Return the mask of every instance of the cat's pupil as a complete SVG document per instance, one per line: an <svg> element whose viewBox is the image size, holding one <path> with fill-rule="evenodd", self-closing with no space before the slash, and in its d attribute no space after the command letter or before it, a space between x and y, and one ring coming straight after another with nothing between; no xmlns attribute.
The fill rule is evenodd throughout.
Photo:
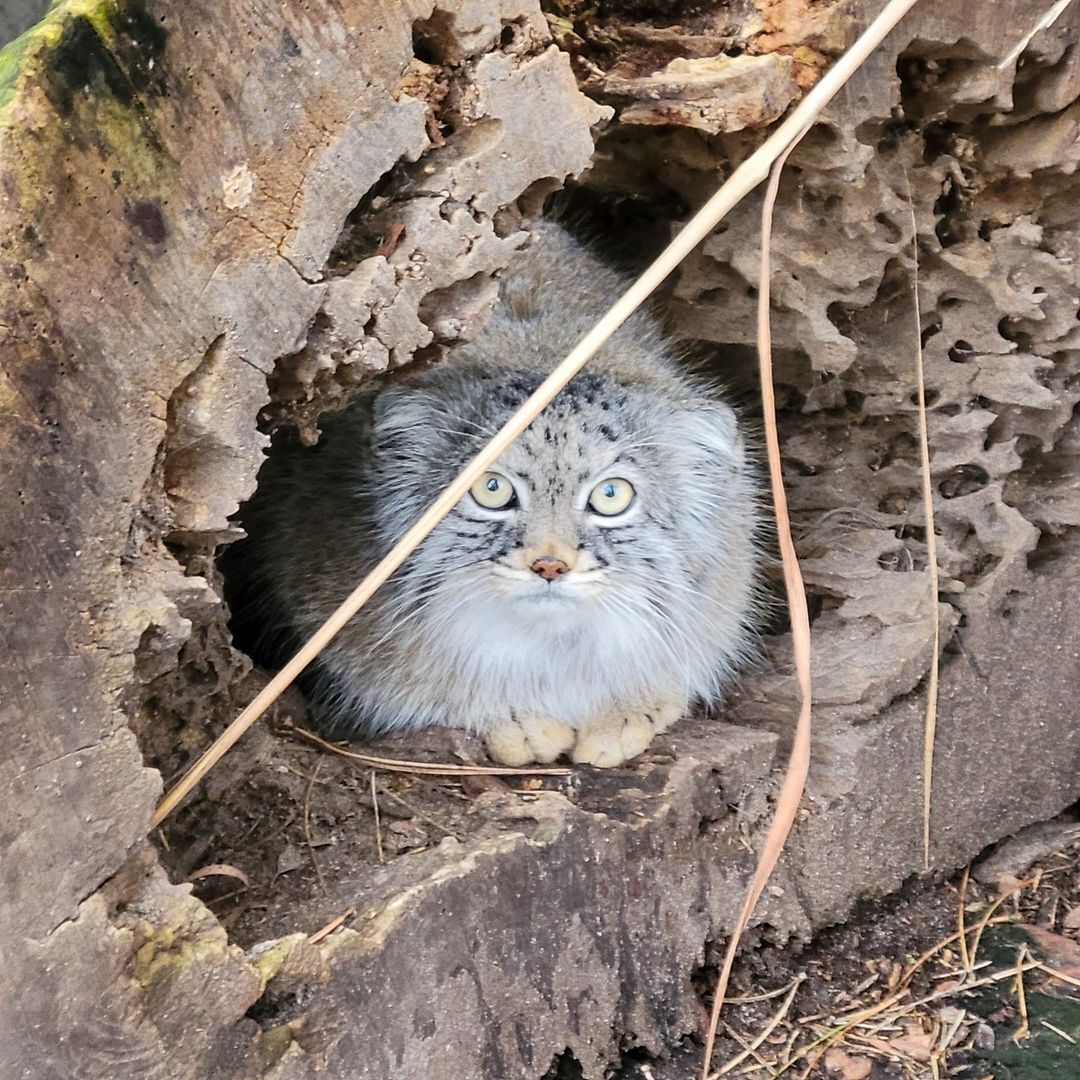
<svg viewBox="0 0 1080 1080"><path fill-rule="evenodd" d="M609 483L604 485L602 492L605 498L615 498L616 490L613 484Z"/></svg>
<svg viewBox="0 0 1080 1080"><path fill-rule="evenodd" d="M488 491L497 492L500 486L500 481L494 477L488 479L486 485Z"/></svg>

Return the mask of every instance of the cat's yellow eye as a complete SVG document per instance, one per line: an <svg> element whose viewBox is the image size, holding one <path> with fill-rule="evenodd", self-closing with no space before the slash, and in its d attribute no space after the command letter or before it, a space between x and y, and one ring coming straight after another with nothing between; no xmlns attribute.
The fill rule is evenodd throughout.
<svg viewBox="0 0 1080 1080"><path fill-rule="evenodd" d="M619 478L611 478L602 481L595 486L590 494L588 505L595 513L604 516L613 516L623 513L633 502L635 495L635 489L627 480Z"/></svg>
<svg viewBox="0 0 1080 1080"><path fill-rule="evenodd" d="M480 506L491 510L509 509L515 502L516 494L513 486L507 478L495 472L486 472L475 482L470 490L473 498Z"/></svg>

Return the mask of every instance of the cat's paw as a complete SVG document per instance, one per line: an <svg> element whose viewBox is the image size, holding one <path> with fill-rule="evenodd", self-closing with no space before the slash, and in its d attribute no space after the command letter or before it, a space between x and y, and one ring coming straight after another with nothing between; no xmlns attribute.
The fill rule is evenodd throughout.
<svg viewBox="0 0 1080 1080"><path fill-rule="evenodd" d="M494 728L484 737L487 750L493 759L507 766L521 766L536 762L546 763L553 761L562 754L568 752L574 744L576 735L575 729L565 723L545 717L515 714L509 721Z"/></svg>
<svg viewBox="0 0 1080 1080"><path fill-rule="evenodd" d="M663 732L684 715L685 707L684 703L666 702L640 712L616 712L580 730L571 753L574 763L608 767L617 766L641 754L650 744L655 736Z"/></svg>

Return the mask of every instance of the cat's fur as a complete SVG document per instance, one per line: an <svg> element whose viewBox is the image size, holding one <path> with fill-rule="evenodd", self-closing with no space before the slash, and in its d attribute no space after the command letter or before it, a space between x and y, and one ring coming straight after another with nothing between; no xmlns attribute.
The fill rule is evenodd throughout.
<svg viewBox="0 0 1080 1080"><path fill-rule="evenodd" d="M733 412L702 383L684 373L653 316L639 310L492 468L512 479L520 501L516 510L488 511L467 495L393 578L323 652L306 688L325 729L339 735L445 725L481 732L494 758L514 764L571 754L574 760L612 766L638 754L696 700L715 701L748 651L756 598L758 519L755 484ZM363 399L325 422L321 443L311 450L292 442L275 447L241 519L249 535L225 555L230 597L239 622L258 628L263 660L291 649L312 633L599 317L624 286L623 279L556 225L545 224L505 280L500 304L486 330L442 364ZM601 519L584 506L593 484L610 477L625 478L636 488L635 502L621 518ZM549 583L528 568L541 555L563 559L570 572Z"/></svg>

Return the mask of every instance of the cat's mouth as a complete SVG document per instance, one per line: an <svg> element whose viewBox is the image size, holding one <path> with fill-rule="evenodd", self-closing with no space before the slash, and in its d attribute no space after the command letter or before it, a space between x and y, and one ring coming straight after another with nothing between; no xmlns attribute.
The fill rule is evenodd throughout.
<svg viewBox="0 0 1080 1080"><path fill-rule="evenodd" d="M560 605L580 603L599 592L604 586L605 572L594 570L572 571L554 580L546 580L533 572L520 570L497 564L492 567L492 576L499 581L499 591L509 599L517 600L532 606Z"/></svg>

